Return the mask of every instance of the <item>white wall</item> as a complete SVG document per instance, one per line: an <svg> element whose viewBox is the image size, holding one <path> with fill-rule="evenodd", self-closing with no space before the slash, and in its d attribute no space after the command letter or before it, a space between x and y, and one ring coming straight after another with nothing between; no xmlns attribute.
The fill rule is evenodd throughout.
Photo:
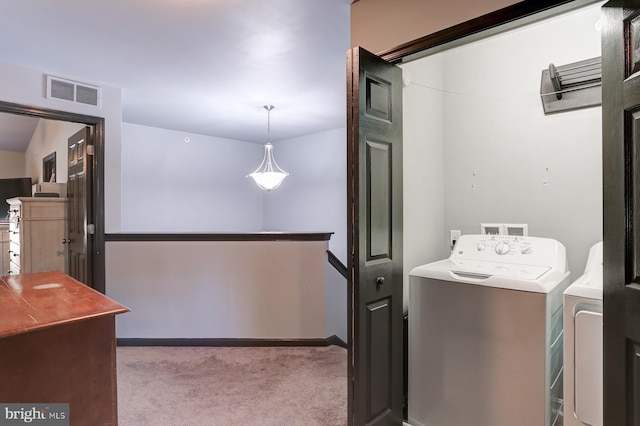
<svg viewBox="0 0 640 426"><path fill-rule="evenodd" d="M403 234L404 310L408 307L408 274L414 267L447 257L448 253L443 243L445 222L444 193L444 94L440 91L434 91L429 87L442 87L443 83L442 57L438 55L403 65L403 74L406 84L403 91L403 188L404 193L403 212Z"/></svg>
<svg viewBox="0 0 640 426"><path fill-rule="evenodd" d="M87 105L44 98L45 89L44 84L44 71L8 63L0 62L0 101L30 105L43 108L101 117L105 117L105 232L111 233L120 231L121 195L120 160L121 124L122 119L121 106L121 89L107 86L92 82L85 82L102 87L101 109ZM74 76L58 76L74 80Z"/></svg>
<svg viewBox="0 0 640 426"><path fill-rule="evenodd" d="M539 93L541 73L551 63L561 65L600 56L600 33L594 29L599 16L599 4L563 17L559 17L442 53L440 63L434 58L426 58L407 65L415 92L422 89L428 98L444 98L444 129L442 135L444 147L444 224L441 245L446 247L449 229L458 229L465 233L479 233L481 222L528 223L530 235L557 239L566 246L573 279L582 273L589 247L602 238L601 107L544 116ZM444 77L441 85L436 81L423 82L423 72L442 73ZM430 112L424 108L420 113L423 120ZM428 155L442 155L437 149ZM427 69L418 72L422 62Z"/></svg>
<svg viewBox="0 0 640 426"><path fill-rule="evenodd" d="M599 4L577 12L445 53L446 97L445 147L446 181L446 229L460 229L465 233L478 232L480 222L503 222L528 223L530 235L557 239L566 246L570 266L574 279L583 272L589 247L602 238L601 107L544 116L539 94L541 71L551 63L561 65L600 56L600 34L594 27L600 16Z"/></svg>
<svg viewBox="0 0 640 426"><path fill-rule="evenodd" d="M279 165L291 174L280 187L271 192L262 191L246 175L258 167L263 155L263 145L200 135L127 123L122 123L122 232L249 232L272 231L297 232L334 232L330 241L330 248L341 261L346 262L346 130L342 128L277 142L274 149L275 158Z"/></svg>
<svg viewBox="0 0 640 426"><path fill-rule="evenodd" d="M27 177L25 170L25 153L9 151L0 151L0 178Z"/></svg>
<svg viewBox="0 0 640 426"><path fill-rule="evenodd" d="M182 233L231 232L258 232L263 230L263 193L246 175L254 170L262 159L263 147L257 144L131 124L122 123L122 231L127 232Z"/></svg>
<svg viewBox="0 0 640 426"><path fill-rule="evenodd" d="M117 334L119 338L247 338L272 339L326 338L327 334L325 294L326 241L303 242L297 241L259 242L106 242L106 266L109 296L130 308L131 312L117 317Z"/></svg>
<svg viewBox="0 0 640 426"><path fill-rule="evenodd" d="M41 183L43 170L42 162L43 158L56 151L56 182L61 183L66 183L68 178L67 156L68 146L68 138L84 127L83 124L59 121L40 119L33 134L30 142L25 152L25 168L33 183Z"/></svg>
<svg viewBox="0 0 640 426"><path fill-rule="evenodd" d="M274 156L279 166L291 175L275 190L264 195L264 226L267 231L314 232L334 232L329 243L329 248L343 263L347 264L347 238L346 234L347 222L346 191L346 129L342 128L285 140L274 142Z"/></svg>

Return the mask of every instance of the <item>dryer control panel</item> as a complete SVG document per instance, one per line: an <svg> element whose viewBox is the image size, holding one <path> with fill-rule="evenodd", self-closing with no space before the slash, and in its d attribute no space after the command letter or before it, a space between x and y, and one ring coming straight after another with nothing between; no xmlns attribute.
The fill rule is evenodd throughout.
<svg viewBox="0 0 640 426"><path fill-rule="evenodd" d="M523 265L533 265L566 268L566 254L564 246L556 240L545 238L502 235L470 235L461 235L458 240L450 257L453 260L467 260L490 261L505 263L513 263Z"/></svg>

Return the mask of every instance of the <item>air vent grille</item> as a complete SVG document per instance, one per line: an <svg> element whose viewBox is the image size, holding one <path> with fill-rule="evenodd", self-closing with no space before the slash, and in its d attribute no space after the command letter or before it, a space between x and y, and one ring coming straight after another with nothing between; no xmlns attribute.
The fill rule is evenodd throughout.
<svg viewBox="0 0 640 426"><path fill-rule="evenodd" d="M75 102L98 107L100 106L101 93L101 88L87 84L52 76L47 76L47 85L46 96L50 99L57 99L66 101Z"/></svg>

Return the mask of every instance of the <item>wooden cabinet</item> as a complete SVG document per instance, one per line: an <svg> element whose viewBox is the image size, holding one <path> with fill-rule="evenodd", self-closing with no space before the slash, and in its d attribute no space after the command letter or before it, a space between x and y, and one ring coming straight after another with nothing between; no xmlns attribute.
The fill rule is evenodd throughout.
<svg viewBox="0 0 640 426"><path fill-rule="evenodd" d="M0 277L0 305L2 309L2 320L0 326L0 401L7 403L68 403L70 410L70 426L117 426L117 393L115 315L130 311L123 306L61 272L43 272L16 276Z"/></svg>
<svg viewBox="0 0 640 426"><path fill-rule="evenodd" d="M9 268L4 272L8 275L22 274L34 272L55 271L67 272L67 248L65 243L67 236L67 208L68 200L64 198L30 197L18 197L6 200L10 204L9 215L9 255L10 261Z"/></svg>

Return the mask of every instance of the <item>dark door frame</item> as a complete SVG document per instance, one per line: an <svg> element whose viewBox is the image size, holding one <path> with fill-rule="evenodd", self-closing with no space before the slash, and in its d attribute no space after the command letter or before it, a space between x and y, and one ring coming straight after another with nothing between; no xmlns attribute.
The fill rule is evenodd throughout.
<svg viewBox="0 0 640 426"><path fill-rule="evenodd" d="M393 63L418 57L426 51L434 53L436 48L447 49L453 46L454 42L466 43L471 41L470 37L475 35L482 37L510 29L526 23L523 19L528 19L532 21L543 19L548 16L567 11L596 2L600 0L538 0L534 1L522 1L498 10L422 37L389 49L376 53L381 58Z"/></svg>
<svg viewBox="0 0 640 426"><path fill-rule="evenodd" d="M514 27L548 17L555 14L567 12L597 2L597 0L538 0L534 1L523 1L462 23L380 52L375 54L390 63L399 63L414 59L472 41L476 38L508 30ZM355 398L353 387L353 378L349 376L349 387L348 414L353 413ZM353 317L353 302L348 303L348 318ZM354 342L349 340L348 344L349 352L353 351ZM347 162L348 169L352 168L355 164ZM347 74L347 82L351 81L352 76ZM352 290L350 287L348 291L351 299ZM347 212L349 222L351 212ZM351 186L351 182L347 182L348 188ZM348 110L347 117L352 113Z"/></svg>
<svg viewBox="0 0 640 426"><path fill-rule="evenodd" d="M104 216L104 158L105 124L104 118L26 105L0 101L0 112L29 116L46 119L78 123L93 127L94 131L94 154L93 165L94 169L92 191L93 189L93 216L92 220L95 227L93 254L93 278L92 287L101 293L105 294L105 239Z"/></svg>

